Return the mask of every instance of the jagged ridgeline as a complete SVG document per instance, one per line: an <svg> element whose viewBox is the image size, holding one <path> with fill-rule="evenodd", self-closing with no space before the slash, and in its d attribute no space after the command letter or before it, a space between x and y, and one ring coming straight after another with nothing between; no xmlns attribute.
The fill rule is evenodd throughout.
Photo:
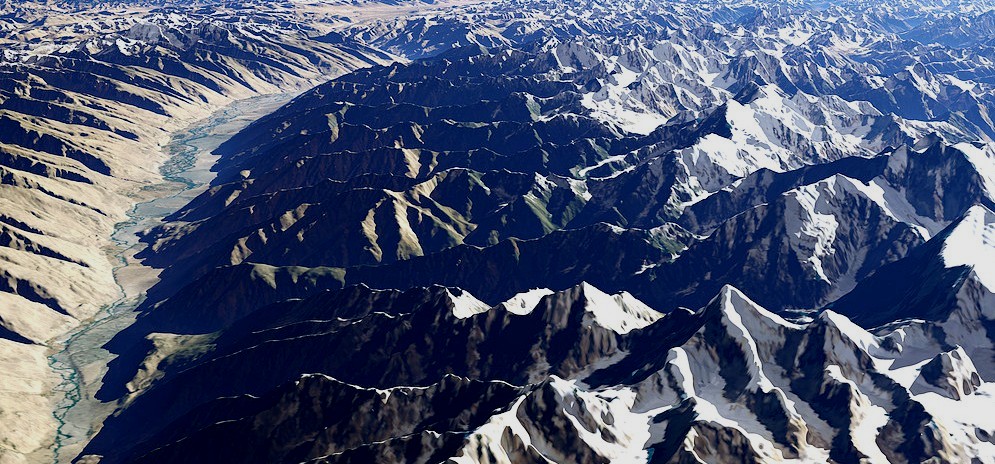
<svg viewBox="0 0 995 464"><path fill-rule="evenodd" d="M213 186L144 236L146 262L165 268L138 321L107 345L117 354L98 397L130 399L85 450L110 462L171 462L201 459L268 462L860 462L987 459L991 429L973 410L988 402L992 377L991 290L985 257L992 255L994 157L989 142L987 83L961 60L950 67L980 80L964 81L930 65L898 66L900 60L882 44L925 23L886 15L848 29L808 9L745 13L719 9L697 16L685 13L682 24L724 24L670 31L648 21L641 32L590 30L496 47L468 46L411 62L359 70L314 88L221 145ZM866 54L859 59L843 57L840 39Z"/></svg>
<svg viewBox="0 0 995 464"><path fill-rule="evenodd" d="M84 202L67 184L113 193L155 174L116 146L136 146L172 132L175 120L250 94L294 91L286 104L256 119L212 150L213 181L141 235L140 261L160 271L130 324L100 346L114 357L71 373L98 377L84 406L111 413L74 447L56 449L88 463L244 462L659 463L823 462L828 463L995 463L995 419L988 417L995 392L995 99L995 6L987 3L637 2L499 1L487 3L279 2L158 7L104 6L105 15L74 26L74 41L58 35L71 26L46 18L29 27L11 18L3 36L21 47L4 54L12 83L0 91L0 146L19 191ZM49 238L52 220L22 212L1 221L11 250L92 270L113 286L96 247L76 255ZM7 291L64 318L82 318L71 302L91 297L78 289L57 294L56 277ZM17 346L37 346L63 329L6 317L0 304L1 336ZM130 202L121 200L100 225L111 225ZM30 45L40 33L52 46Z"/></svg>

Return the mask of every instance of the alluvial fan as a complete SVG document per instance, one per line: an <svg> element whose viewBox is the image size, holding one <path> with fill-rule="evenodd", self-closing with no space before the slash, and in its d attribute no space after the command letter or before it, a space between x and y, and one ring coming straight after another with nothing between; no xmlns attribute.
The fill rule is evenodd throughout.
<svg viewBox="0 0 995 464"><path fill-rule="evenodd" d="M0 463L44 462L127 463L226 462L674 463L811 462L840 463L995 463L995 234L995 3L987 1L670 1L648 0L341 1L335 0L0 2L0 459ZM164 147L196 132L202 140L183 156L186 194L163 190ZM265 109L249 98L269 94L284 105ZM224 126L203 117L224 108Z"/></svg>

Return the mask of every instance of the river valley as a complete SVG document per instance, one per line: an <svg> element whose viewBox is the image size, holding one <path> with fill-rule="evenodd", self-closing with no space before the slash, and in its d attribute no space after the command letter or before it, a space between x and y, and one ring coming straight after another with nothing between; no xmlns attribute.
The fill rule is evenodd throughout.
<svg viewBox="0 0 995 464"><path fill-rule="evenodd" d="M139 242L139 234L181 207L202 192L215 176L211 169L217 157L211 153L221 143L251 122L290 100L291 94L275 94L236 101L201 121L174 135L164 151L168 158L161 168L162 181L143 188L142 197L151 199L137 204L128 214L129 219L116 225L108 255L115 264L114 275L120 297L93 317L52 343L53 352L49 358L49 366L61 379L55 393L53 415L58 425L51 457L54 463L70 462L95 433L102 419L114 411L115 403L102 403L94 398L112 355L101 347L116 334L132 323L137 315L134 311L144 300L146 291L157 281L158 270L143 265L135 256L146 244Z"/></svg>

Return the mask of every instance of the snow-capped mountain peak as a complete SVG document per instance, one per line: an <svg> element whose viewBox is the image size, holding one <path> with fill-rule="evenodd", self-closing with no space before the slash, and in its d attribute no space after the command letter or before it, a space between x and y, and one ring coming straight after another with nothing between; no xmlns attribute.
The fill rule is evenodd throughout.
<svg viewBox="0 0 995 464"><path fill-rule="evenodd" d="M585 282L581 284L581 290L586 301L585 308L591 315L594 321L600 325L620 334L624 334L636 329L648 326L664 315L646 305L627 292L622 292L614 295L610 295Z"/></svg>

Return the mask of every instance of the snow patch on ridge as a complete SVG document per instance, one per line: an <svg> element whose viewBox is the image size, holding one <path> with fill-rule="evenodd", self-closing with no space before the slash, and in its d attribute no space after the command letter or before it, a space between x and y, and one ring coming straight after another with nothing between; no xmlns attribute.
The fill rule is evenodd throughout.
<svg viewBox="0 0 995 464"><path fill-rule="evenodd" d="M547 288L537 288L520 293L500 304L504 309L514 314L521 315L529 314L539 303L545 297L555 293Z"/></svg>
<svg viewBox="0 0 995 464"><path fill-rule="evenodd" d="M832 245L836 238L837 231L840 225L834 214L824 214L830 208L824 195L832 195L835 189L836 179L830 178L815 184L804 186L784 194L795 201L786 201L785 226L790 238L790 244L800 261L808 263L820 279L832 284L823 267L823 259L835 252Z"/></svg>
<svg viewBox="0 0 995 464"><path fill-rule="evenodd" d="M942 254L945 265L949 267L968 266L972 267L980 282L991 291L995 291L995 213L982 206L971 207L944 242Z"/></svg>
<svg viewBox="0 0 995 464"><path fill-rule="evenodd" d="M459 289L446 289L446 293L454 306L453 311L454 316L461 319L468 318L474 315L488 311L490 306L476 298L467 291Z"/></svg>
<svg viewBox="0 0 995 464"><path fill-rule="evenodd" d="M984 150L970 143L958 143L953 147L965 154L968 160L974 167L981 179L990 198L995 195L995 153L993 153L991 144L985 146Z"/></svg>
<svg viewBox="0 0 995 464"><path fill-rule="evenodd" d="M645 327L661 318L663 314L659 313L635 298L627 292L611 295L605 293L590 284L583 283L583 292L587 302L586 309L598 324L620 334L625 334L632 330Z"/></svg>

